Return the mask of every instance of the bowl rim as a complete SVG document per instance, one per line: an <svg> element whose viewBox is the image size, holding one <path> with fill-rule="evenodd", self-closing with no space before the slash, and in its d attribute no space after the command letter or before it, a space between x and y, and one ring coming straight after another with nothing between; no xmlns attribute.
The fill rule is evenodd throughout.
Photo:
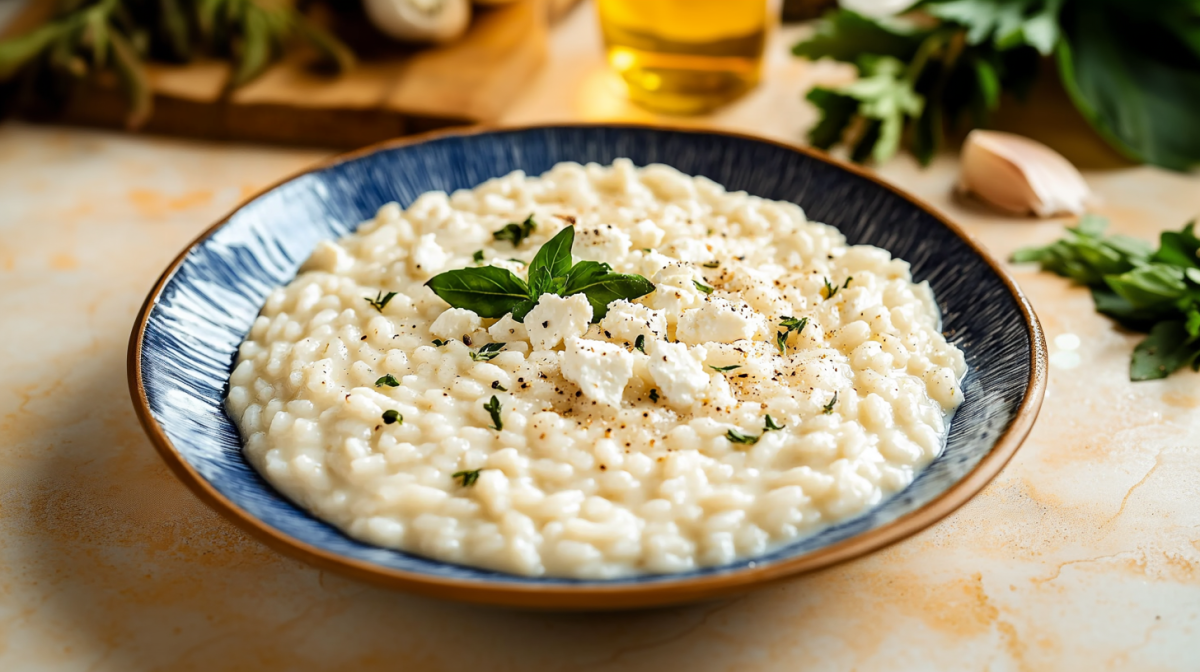
<svg viewBox="0 0 1200 672"><path fill-rule="evenodd" d="M849 561L907 538L943 519L977 494L1002 470L1028 435L1040 411L1047 382L1047 349L1044 333L1028 299L1005 269L976 239L927 202L883 180L870 171L811 148L740 132L659 124L604 122L570 122L520 125L482 125L434 131L382 141L350 152L336 154L275 182L241 201L236 207L190 242L157 279L143 304L134 323L128 348L127 374L133 405L142 427L166 464L205 504L272 549L320 568L372 583L425 596L486 604L547 609L618 609L660 606L711 599L744 592L765 584ZM145 328L161 292L190 253L255 199L302 176L382 151L405 147L445 138L552 128L627 129L724 136L774 145L842 169L892 192L938 220L984 260L1016 301L1023 316L1031 344L1029 385L1013 420L986 456L969 472L927 504L877 528L799 556L764 565L669 582L606 584L560 584L512 583L461 579L396 569L336 554L285 534L253 516L219 492L177 450L151 412L143 381L141 362Z"/></svg>

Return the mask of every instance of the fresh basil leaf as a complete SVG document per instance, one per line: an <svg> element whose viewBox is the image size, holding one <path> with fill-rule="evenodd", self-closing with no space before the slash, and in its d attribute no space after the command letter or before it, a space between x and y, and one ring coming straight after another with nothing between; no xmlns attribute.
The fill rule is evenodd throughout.
<svg viewBox="0 0 1200 672"><path fill-rule="evenodd" d="M1151 257L1154 261L1182 267L1200 267L1200 240L1194 233L1194 221L1188 223L1181 232L1163 232L1160 237L1160 247Z"/></svg>
<svg viewBox="0 0 1200 672"><path fill-rule="evenodd" d="M453 307L468 309L485 318L499 318L512 311L514 307L529 299L529 288L522 280L510 271L492 266L476 267L448 271L435 276L426 283L437 295Z"/></svg>
<svg viewBox="0 0 1200 672"><path fill-rule="evenodd" d="M1163 378L1175 371L1195 361L1200 353L1200 344L1188 332L1185 322L1181 320L1175 320L1157 323L1146 338L1135 347L1131 363L1130 378L1134 381L1139 381Z"/></svg>
<svg viewBox="0 0 1200 672"><path fill-rule="evenodd" d="M1113 319L1125 327L1137 331L1147 331L1159 320L1172 317L1175 311L1168 305L1161 305L1156 308L1148 308L1140 306L1136 306L1106 286L1091 287L1092 296L1096 311Z"/></svg>
<svg viewBox="0 0 1200 672"><path fill-rule="evenodd" d="M842 61L853 61L863 53L873 53L908 60L915 54L921 41L930 32L913 24L897 20L873 20L846 9L842 9L827 14L817 25L813 35L793 46L792 54L814 60L827 57Z"/></svg>
<svg viewBox="0 0 1200 672"><path fill-rule="evenodd" d="M1059 42L1056 52L1060 78L1073 103L1097 132L1114 148L1133 159L1176 170L1186 170L1200 162L1200 126L1194 122L1200 115L1200 58L1158 23L1142 20L1112 3L1073 2L1063 14L1064 39Z"/></svg>
<svg viewBox="0 0 1200 672"><path fill-rule="evenodd" d="M825 150L840 142L860 104L857 100L828 88L814 87L806 94L806 99L818 108L820 119L808 132L809 143L820 149Z"/></svg>
<svg viewBox="0 0 1200 672"><path fill-rule="evenodd" d="M511 242L514 247L518 247L524 240L530 236L537 226L531 213L522 223L509 223L493 233L494 240Z"/></svg>
<svg viewBox="0 0 1200 672"><path fill-rule="evenodd" d="M1186 313L1185 328L1189 336L1193 339L1200 337L1200 311L1193 305Z"/></svg>
<svg viewBox="0 0 1200 672"><path fill-rule="evenodd" d="M633 275L613 273L609 264L592 261L582 261L575 265L566 277L562 295L567 296L583 293L587 298L593 309L592 323L597 322L607 314L609 304L618 300L631 300L653 292L655 288L652 282L639 275Z"/></svg>
<svg viewBox="0 0 1200 672"><path fill-rule="evenodd" d="M529 266L529 274L532 282L533 275L545 269L551 278L564 277L569 273L572 267L572 259L571 252L575 235L575 226L567 226L543 245L537 252Z"/></svg>
<svg viewBox="0 0 1200 672"><path fill-rule="evenodd" d="M1135 306L1148 307L1173 302L1182 297L1187 290L1182 269L1174 266L1154 263L1141 266L1122 274L1105 276L1105 281L1112 290Z"/></svg>
<svg viewBox="0 0 1200 672"><path fill-rule="evenodd" d="M512 318L519 323L523 323L527 315L537 304L537 299L527 299L513 306L511 310Z"/></svg>

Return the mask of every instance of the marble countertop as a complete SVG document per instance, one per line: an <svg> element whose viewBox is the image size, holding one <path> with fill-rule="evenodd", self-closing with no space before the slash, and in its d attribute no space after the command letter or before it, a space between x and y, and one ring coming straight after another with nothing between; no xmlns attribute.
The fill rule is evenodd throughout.
<svg viewBox="0 0 1200 672"><path fill-rule="evenodd" d="M1200 375L1188 372L1157 382L1129 383L1128 358L1137 338L1094 313L1087 291L1028 268L1013 269L1043 322L1052 350L1049 388L1037 427L1004 472L967 506L925 532L874 555L725 602L635 613L561 615L502 611L411 597L322 572L268 550L205 507L172 476L141 431L126 392L126 344L135 313L158 274L184 245L249 194L325 156L319 151L213 144L6 123L0 127L0 468L0 670L473 670L992 670L1200 670ZM1040 109L1011 112L1003 123L1040 134L1079 162L1115 230L1149 239L1200 214L1200 177L1125 164L1103 148L1066 106L1051 101ZM655 119L626 102L604 65L591 9L576 10L554 33L551 61L505 122ZM773 43L766 85L712 116L678 121L799 140L815 115L801 100L804 87L842 73L786 56L793 29ZM906 155L878 168L883 177L923 197L963 225L997 255L1058 237L1063 222L1004 218L952 195L956 161L949 153L923 171Z"/></svg>

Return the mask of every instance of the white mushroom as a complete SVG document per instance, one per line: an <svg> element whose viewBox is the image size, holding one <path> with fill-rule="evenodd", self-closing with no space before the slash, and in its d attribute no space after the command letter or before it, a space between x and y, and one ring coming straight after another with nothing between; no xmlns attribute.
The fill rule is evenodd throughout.
<svg viewBox="0 0 1200 672"><path fill-rule="evenodd" d="M401 41L441 43L451 41L461 36L466 30L470 20L471 12L469 0L365 0L364 4L367 15L378 29L389 36Z"/></svg>

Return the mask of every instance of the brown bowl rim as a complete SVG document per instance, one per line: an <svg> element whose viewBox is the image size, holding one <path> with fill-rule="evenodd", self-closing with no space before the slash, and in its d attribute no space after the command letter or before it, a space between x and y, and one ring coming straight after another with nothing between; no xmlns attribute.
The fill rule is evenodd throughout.
<svg viewBox="0 0 1200 672"><path fill-rule="evenodd" d="M207 505L268 546L314 566L373 583L430 597L486 604L541 609L621 609L660 606L698 601L736 594L775 581L819 570L863 556L909 537L941 520L971 499L1003 469L1029 433L1041 408L1047 377L1046 339L1031 305L1012 277L973 237L928 203L886 182L867 170L810 148L737 132L656 124L600 122L573 122L503 126L484 125L436 131L375 143L350 152L335 155L280 180L250 196L187 245L160 276L149 293L134 323L128 350L128 380L136 415L154 446L172 471ZM669 582L614 584L536 584L464 580L395 569L338 555L291 537L259 520L222 495L180 455L151 413L142 379L141 356L144 331L157 297L191 250L226 224L233 215L258 197L299 177L376 152L444 138L499 132L534 130L543 128L620 128L719 135L767 143L831 164L883 187L931 215L957 235L993 269L1016 300L1025 319L1031 343L1030 379L1025 396L1012 422L974 469L931 502L882 526L806 554L765 565Z"/></svg>

